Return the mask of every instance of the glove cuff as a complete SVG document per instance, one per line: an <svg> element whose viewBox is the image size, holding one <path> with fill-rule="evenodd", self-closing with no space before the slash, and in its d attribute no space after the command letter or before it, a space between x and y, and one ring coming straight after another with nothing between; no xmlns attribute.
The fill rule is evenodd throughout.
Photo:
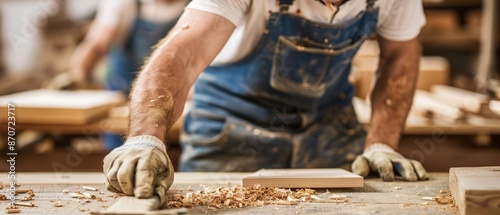
<svg viewBox="0 0 500 215"><path fill-rule="evenodd" d="M166 147L164 143L158 138L154 136L148 135L143 135L139 136L135 136L127 139L127 140L124 144L124 146L140 146L146 148L151 148L151 149L155 148L163 152L166 152Z"/></svg>
<svg viewBox="0 0 500 215"><path fill-rule="evenodd" d="M373 151L382 151L391 152L395 152L395 150L386 144L380 143L375 143L369 146L370 147L365 148L364 152L367 153L369 153Z"/></svg>

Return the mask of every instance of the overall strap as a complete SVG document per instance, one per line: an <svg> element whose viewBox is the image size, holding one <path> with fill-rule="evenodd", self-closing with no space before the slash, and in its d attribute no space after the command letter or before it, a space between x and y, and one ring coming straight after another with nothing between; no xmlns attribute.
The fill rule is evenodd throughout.
<svg viewBox="0 0 500 215"><path fill-rule="evenodd" d="M139 17L140 17L141 12L142 2L141 0L136 0L136 16Z"/></svg>
<svg viewBox="0 0 500 215"><path fill-rule="evenodd" d="M280 12L283 12L288 11L289 7L293 4L294 0L277 0L280 8Z"/></svg>
<svg viewBox="0 0 500 215"><path fill-rule="evenodd" d="M367 0L367 3L366 10L370 10L374 9L375 5L374 7L376 1L378 0Z"/></svg>

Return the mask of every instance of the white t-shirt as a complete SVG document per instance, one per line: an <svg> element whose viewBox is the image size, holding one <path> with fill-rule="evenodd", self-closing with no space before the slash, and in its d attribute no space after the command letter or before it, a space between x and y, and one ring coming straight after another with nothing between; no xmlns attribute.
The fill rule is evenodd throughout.
<svg viewBox="0 0 500 215"><path fill-rule="evenodd" d="M162 2L161 0L103 0L99 6L97 15L95 21L99 25L109 26L117 28L117 42L121 45L128 36L137 15L137 2L141 1L141 6L140 17L148 21L160 23L167 23L179 17L183 12L190 0L184 0L168 1Z"/></svg>
<svg viewBox="0 0 500 215"><path fill-rule="evenodd" d="M263 32L269 16L269 11L280 11L276 0L194 0L186 7L189 9L194 9L219 15L227 19L237 27L228 41L225 46L212 63L212 65L221 65L231 63L239 60L246 56L255 46ZM425 23L425 18L421 0L378 0L375 6L380 8L379 13L379 20L377 26L377 33L384 38L396 41L405 41L413 39L418 36L421 28ZM300 12L305 18L319 22L328 23L332 15L332 11L318 1L314 0L296 0L289 10L291 12L297 12L300 8ZM332 23L338 23L352 19L360 12L365 10L366 6L366 0L350 0L339 7L339 10Z"/></svg>

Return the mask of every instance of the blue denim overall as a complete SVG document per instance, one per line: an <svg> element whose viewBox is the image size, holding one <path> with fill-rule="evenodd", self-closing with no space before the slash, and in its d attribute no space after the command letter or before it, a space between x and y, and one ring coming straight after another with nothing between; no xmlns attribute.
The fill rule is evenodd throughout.
<svg viewBox="0 0 500 215"><path fill-rule="evenodd" d="M336 24L325 24L309 20L286 10L293 0L280 0L280 12L272 12L263 35L253 51L245 58L235 63L218 67L214 66L207 68L196 81L192 108L186 117L181 140L183 150L180 166L180 171L255 171L261 168L318 168L337 167L348 168L356 155L362 153L366 132L357 120L351 101L353 96L353 88L348 81L352 59L363 41L375 31L378 17L378 8L374 7L375 0L368 0L366 9L351 20Z"/></svg>
<svg viewBox="0 0 500 215"><path fill-rule="evenodd" d="M149 21L144 19L139 16L140 8L140 1L138 0L137 11L138 16L135 20L129 36L126 41L123 47L114 46L109 55L109 71L106 78L106 89L111 90L120 91L127 95L129 94L132 83L146 58L149 56L153 49L152 47L161 39L166 36L168 32L176 23L178 19L164 23L158 23ZM111 150L122 145L123 141L121 135L109 134L105 134L103 136L106 149Z"/></svg>

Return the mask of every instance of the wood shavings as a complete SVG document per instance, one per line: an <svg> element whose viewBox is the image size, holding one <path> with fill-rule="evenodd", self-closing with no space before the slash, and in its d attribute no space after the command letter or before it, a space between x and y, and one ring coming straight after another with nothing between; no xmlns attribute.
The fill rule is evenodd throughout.
<svg viewBox="0 0 500 215"><path fill-rule="evenodd" d="M316 191L312 189L299 189L295 191L288 189L263 187L259 185L255 185L250 187L232 186L234 187L207 187L202 190L199 190L195 192L189 192L184 195L177 193L169 197L170 200L168 204L169 208L191 208L195 206L204 206L218 209L227 208L235 208L252 207L275 204L276 205L296 205L300 202L311 201Z"/></svg>
<svg viewBox="0 0 500 215"><path fill-rule="evenodd" d="M82 195L83 195L87 198L91 199L95 199L97 197L93 194L87 193L88 192L83 192Z"/></svg>
<svg viewBox="0 0 500 215"><path fill-rule="evenodd" d="M87 186L86 186L81 187L85 190L93 191L97 191L98 189L93 187Z"/></svg>
<svg viewBox="0 0 500 215"><path fill-rule="evenodd" d="M447 204L454 203L454 200L450 192L446 190L442 189L438 192L441 194L434 197L436 202L439 204Z"/></svg>
<svg viewBox="0 0 500 215"><path fill-rule="evenodd" d="M423 200L434 201L435 201L435 197L422 197Z"/></svg>
<svg viewBox="0 0 500 215"><path fill-rule="evenodd" d="M5 209L5 212L8 214L16 213L20 213L21 211L21 209L13 208L8 208L10 209Z"/></svg>
<svg viewBox="0 0 500 215"><path fill-rule="evenodd" d="M14 205L9 203L7 207L4 209L15 209L18 207Z"/></svg>
<svg viewBox="0 0 500 215"><path fill-rule="evenodd" d="M62 194L66 194L70 192L69 191L65 189L62 191Z"/></svg>
<svg viewBox="0 0 500 215"><path fill-rule="evenodd" d="M22 202L14 202L14 205L19 206L36 207L35 206L35 204L31 202L32 203Z"/></svg>
<svg viewBox="0 0 500 215"><path fill-rule="evenodd" d="M393 103L391 99L387 99L386 98L385 103L387 106L392 106Z"/></svg>
<svg viewBox="0 0 500 215"><path fill-rule="evenodd" d="M73 198L84 198L86 197L82 194L80 193L76 193L76 192L69 195Z"/></svg>
<svg viewBox="0 0 500 215"><path fill-rule="evenodd" d="M113 193L107 196L110 197L117 198L123 196L117 193Z"/></svg>
<svg viewBox="0 0 500 215"><path fill-rule="evenodd" d="M311 198L315 200L324 200L319 197L315 195L311 195Z"/></svg>
<svg viewBox="0 0 500 215"><path fill-rule="evenodd" d="M433 197L435 202L439 205L442 206L442 210L454 212L452 213L458 213L459 211L458 206L457 206L453 197L450 192L450 191L443 189L442 189L438 191L440 194L434 197Z"/></svg>
<svg viewBox="0 0 500 215"><path fill-rule="evenodd" d="M30 188L25 196L20 199L22 201L29 201L33 199L33 197L34 197L36 196Z"/></svg>
<svg viewBox="0 0 500 215"><path fill-rule="evenodd" d="M59 201L55 203L52 205L55 207L62 207L63 205L62 206L61 201Z"/></svg>
<svg viewBox="0 0 500 215"><path fill-rule="evenodd" d="M435 201L439 204L446 204L450 203L450 199L440 196L436 196L435 199Z"/></svg>
<svg viewBox="0 0 500 215"><path fill-rule="evenodd" d="M342 195L333 194L331 195L327 198L337 200L344 199L348 196Z"/></svg>
<svg viewBox="0 0 500 215"><path fill-rule="evenodd" d="M394 189L397 190L401 190L402 188L398 186L395 186Z"/></svg>
<svg viewBox="0 0 500 215"><path fill-rule="evenodd" d="M187 22L182 28L182 30L188 30L190 27L191 23L189 22Z"/></svg>
<svg viewBox="0 0 500 215"><path fill-rule="evenodd" d="M2 194L0 194L0 200L7 200L8 199L6 195Z"/></svg>
<svg viewBox="0 0 500 215"><path fill-rule="evenodd" d="M31 192L32 194L32 190L30 189L19 189L21 190L16 190L15 192L16 194L27 193Z"/></svg>

